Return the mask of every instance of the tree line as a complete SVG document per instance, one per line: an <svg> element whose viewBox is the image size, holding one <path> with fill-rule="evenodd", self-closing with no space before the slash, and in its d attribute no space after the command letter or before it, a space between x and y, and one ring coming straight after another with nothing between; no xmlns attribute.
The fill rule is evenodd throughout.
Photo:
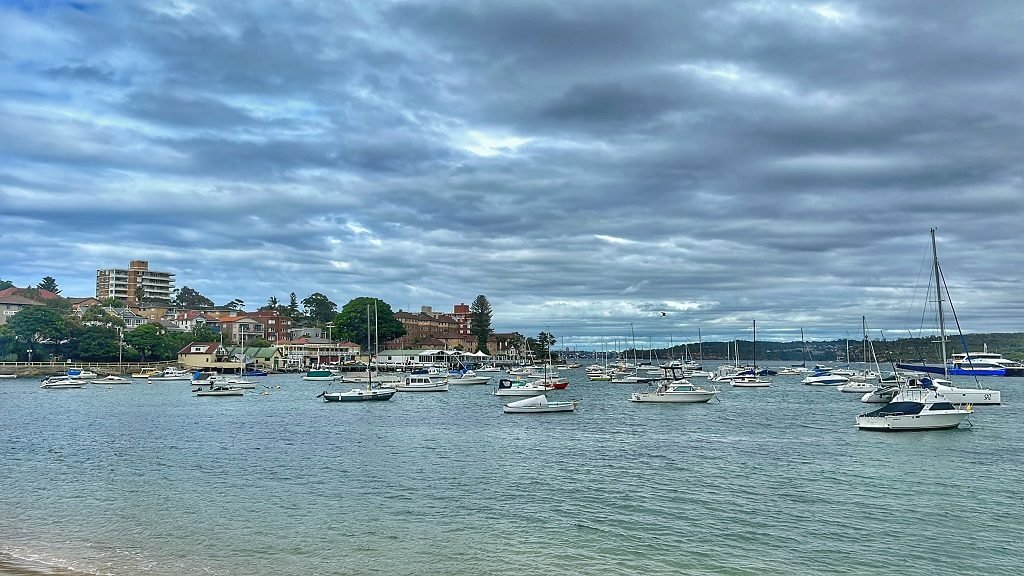
<svg viewBox="0 0 1024 576"><path fill-rule="evenodd" d="M154 321L126 332L122 318L109 312L107 308L121 308L126 304L115 298L109 298L79 315L72 312L70 303L64 298L47 300L35 298L44 305L25 307L0 327L0 358L8 360L38 360L73 358L84 361L139 361L174 360L178 351L192 342L216 342L221 336L202 325L189 332L173 331ZM376 342L383 343L406 335L406 329L395 316L391 306L381 299L367 296L354 298L341 308L322 293L316 292L301 300L291 291L286 304L273 295L258 310L275 312L289 319L293 327L312 327L325 329L333 341L348 340L372 350ZM471 330L481 350L487 352L487 340L494 332L491 326L492 309L486 297L480 294L473 302L470 316ZM175 291L169 305L198 310L222 308L244 310L244 301L235 299L220 307L192 287L184 286ZM28 298L34 290L40 289L59 294L57 281L47 275L36 287L22 290ZM271 346L265 339L247 340L247 346ZM14 286L12 282L0 279L0 289Z"/></svg>

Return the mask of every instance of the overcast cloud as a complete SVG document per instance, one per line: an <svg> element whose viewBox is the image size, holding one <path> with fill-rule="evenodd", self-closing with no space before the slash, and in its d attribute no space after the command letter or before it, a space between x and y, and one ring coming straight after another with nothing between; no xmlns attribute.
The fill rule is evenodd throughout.
<svg viewBox="0 0 1024 576"><path fill-rule="evenodd" d="M858 336L862 314L872 328L904 332L920 326L928 280L928 228L937 227L940 259L962 326L969 331L1022 331L1024 116L1024 5L1019 2L530 1L488 2L83 2L5 2L0 11L0 275L22 287L53 275L69 297L94 294L95 271L142 259L221 304L240 297L253 310L269 298L322 292L340 305L357 296L380 296L396 309L440 308L488 295L498 331L552 332L570 346L627 336L633 322L638 340L669 340L747 337L754 318L761 339Z"/></svg>

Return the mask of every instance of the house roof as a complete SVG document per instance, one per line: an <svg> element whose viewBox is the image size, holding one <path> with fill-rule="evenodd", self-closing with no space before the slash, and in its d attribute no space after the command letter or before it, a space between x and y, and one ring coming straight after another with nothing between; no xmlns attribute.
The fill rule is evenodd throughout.
<svg viewBox="0 0 1024 576"><path fill-rule="evenodd" d="M220 343L216 342L208 343L201 343L193 342L181 349L178 353L179 355L184 354L214 354L220 346ZM200 346L205 348L202 352L192 352L192 347L200 347Z"/></svg>
<svg viewBox="0 0 1024 576"><path fill-rule="evenodd" d="M12 294L4 295L0 292L0 304L30 305L43 305L43 303L17 294Z"/></svg>
<svg viewBox="0 0 1024 576"><path fill-rule="evenodd" d="M246 347L234 346L232 347L225 347L229 354L234 355L241 354L248 358L270 359L277 355L281 354L277 347Z"/></svg>
<svg viewBox="0 0 1024 576"><path fill-rule="evenodd" d="M19 288L12 286L0 291L0 298L17 295L29 298L26 294L30 294L39 300L51 300L60 299L60 296L52 292L42 289L31 289Z"/></svg>

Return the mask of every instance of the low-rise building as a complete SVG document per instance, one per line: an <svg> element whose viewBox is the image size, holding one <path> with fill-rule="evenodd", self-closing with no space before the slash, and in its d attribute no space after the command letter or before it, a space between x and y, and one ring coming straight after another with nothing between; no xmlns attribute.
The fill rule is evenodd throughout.
<svg viewBox="0 0 1024 576"><path fill-rule="evenodd" d="M0 295L0 325L5 324L12 317L22 310L32 306L41 306L45 304L18 294Z"/></svg>
<svg viewBox="0 0 1024 576"><path fill-rule="evenodd" d="M304 368L323 364L353 362L361 351L360 345L350 342L334 342L324 338L304 337L294 340L279 341L276 346L281 349L287 366L294 368Z"/></svg>
<svg viewBox="0 0 1024 576"><path fill-rule="evenodd" d="M239 370L241 362L233 359L224 346L216 342L198 343L194 342L183 348L178 353L178 364L184 367L208 371L229 372Z"/></svg>

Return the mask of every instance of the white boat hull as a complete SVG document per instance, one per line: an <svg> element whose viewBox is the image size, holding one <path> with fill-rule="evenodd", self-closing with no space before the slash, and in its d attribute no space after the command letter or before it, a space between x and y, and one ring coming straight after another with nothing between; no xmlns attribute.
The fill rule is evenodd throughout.
<svg viewBox="0 0 1024 576"><path fill-rule="evenodd" d="M938 385L937 390L953 404L997 405L1001 403L1001 394L999 390L985 389L960 388Z"/></svg>
<svg viewBox="0 0 1024 576"><path fill-rule="evenodd" d="M243 396L244 392L239 389L216 389L214 390L203 390L195 392L196 396Z"/></svg>
<svg viewBox="0 0 1024 576"><path fill-rule="evenodd" d="M806 377L801 382L802 384L812 386L835 386L847 383L850 380L844 376L819 376L817 377Z"/></svg>
<svg viewBox="0 0 1024 576"><path fill-rule="evenodd" d="M631 395L630 401L635 402L666 403L704 403L708 402L715 397L716 392L710 391L704 392L665 392L661 393L655 392L636 392Z"/></svg>
<svg viewBox="0 0 1024 576"><path fill-rule="evenodd" d="M494 391L494 395L499 396L534 396L547 393L548 389L543 387L523 386L517 386L519 387L507 388L499 388Z"/></svg>
<svg viewBox="0 0 1024 576"><path fill-rule="evenodd" d="M470 385L481 385L489 383L492 377L487 376L475 376L473 377L467 377L455 378L449 377L449 382L453 384Z"/></svg>
<svg viewBox="0 0 1024 576"><path fill-rule="evenodd" d="M958 427L969 413L965 410L959 410L940 413L907 415L869 416L858 416L855 421L858 428L864 430L889 431L916 431L950 429Z"/></svg>
<svg viewBox="0 0 1024 576"><path fill-rule="evenodd" d="M876 384L864 382L848 382L848 383L836 386L836 388L839 392L848 393L861 393L861 394L873 392L878 389L878 385Z"/></svg>
<svg viewBox="0 0 1024 576"><path fill-rule="evenodd" d="M539 413L562 412L573 412L576 408L576 402L554 402L542 407L512 407L507 405L503 406L503 412L508 413Z"/></svg>
<svg viewBox="0 0 1024 576"><path fill-rule="evenodd" d="M440 383L442 384L420 385L399 385L395 386L395 389L400 392L446 392L450 389L447 383Z"/></svg>

